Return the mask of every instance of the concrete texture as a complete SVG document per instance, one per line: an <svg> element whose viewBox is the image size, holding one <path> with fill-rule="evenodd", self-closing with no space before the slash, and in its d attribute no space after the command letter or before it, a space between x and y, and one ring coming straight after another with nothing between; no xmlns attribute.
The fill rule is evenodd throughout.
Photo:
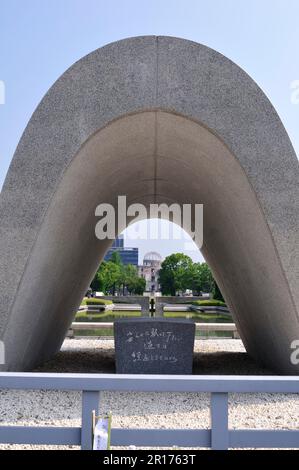
<svg viewBox="0 0 299 470"><path fill-rule="evenodd" d="M298 208L299 204L298 161L282 123L264 93L236 64L209 48L186 40L164 37L138 37L114 43L97 50L74 64L50 89L31 118L17 148L0 197L0 336L6 345L7 370L28 369L48 358L59 349L69 325L100 260L110 243L97 240L94 233L96 221L95 207L102 202L115 204L118 195L127 195L128 202L204 203L204 255L210 264L236 322L247 351L267 366L281 373L298 373L299 366L290 363L290 343L299 337L298 309L299 305L299 277Z"/></svg>

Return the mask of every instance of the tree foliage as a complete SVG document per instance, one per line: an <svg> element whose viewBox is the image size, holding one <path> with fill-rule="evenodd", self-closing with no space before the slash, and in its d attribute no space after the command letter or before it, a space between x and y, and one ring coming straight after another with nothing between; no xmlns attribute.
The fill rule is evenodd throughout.
<svg viewBox="0 0 299 470"><path fill-rule="evenodd" d="M225 299L224 299L222 294L220 290L218 285L217 285L216 281L214 281L213 294L214 299L219 300L225 302Z"/></svg>
<svg viewBox="0 0 299 470"><path fill-rule="evenodd" d="M225 301L217 284L207 263L193 263L190 257L182 253L175 253L165 258L162 263L159 275L159 281L163 295L170 295L175 296L178 292L182 292L188 289L192 290L194 294L199 294L203 292L212 292L215 299ZM116 250L112 255L109 262L103 261L100 266L91 284L92 290L114 295L117 293L121 294L130 293L128 294L142 295L145 290L146 282L144 278L138 276L138 272L136 267L132 265L123 265L119 254Z"/></svg>
<svg viewBox="0 0 299 470"><path fill-rule="evenodd" d="M107 295L109 294L114 295L117 293L125 294L126 291L131 294L142 295L145 289L146 283L144 279L138 276L137 268L132 265L123 265L119 253L115 251L108 262L104 261L101 264L91 284L92 291L102 291Z"/></svg>
<svg viewBox="0 0 299 470"><path fill-rule="evenodd" d="M181 253L177 253L166 257L162 263L159 277L159 281L163 295L171 295L173 296L180 292L184 291L188 289L192 290L194 294L199 294L203 292L208 293L213 293L214 299L223 300L222 295L214 279L210 268L207 263L193 263L190 257Z"/></svg>
<svg viewBox="0 0 299 470"><path fill-rule="evenodd" d="M176 292L179 291L185 290L190 283L193 263L191 258L185 254L179 253L175 253L165 258L161 265L159 276L159 281L163 295L176 295Z"/></svg>
<svg viewBox="0 0 299 470"><path fill-rule="evenodd" d="M190 289L195 293L206 292L213 292L215 282L213 278L212 272L207 263L198 263L193 264L192 268Z"/></svg>

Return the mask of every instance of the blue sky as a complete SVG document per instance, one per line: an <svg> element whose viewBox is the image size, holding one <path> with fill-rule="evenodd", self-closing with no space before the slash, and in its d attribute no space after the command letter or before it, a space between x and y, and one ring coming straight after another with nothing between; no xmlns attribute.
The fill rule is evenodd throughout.
<svg viewBox="0 0 299 470"><path fill-rule="evenodd" d="M17 144L29 118L43 96L56 79L74 62L89 52L110 42L131 36L146 35L166 35L182 37L202 43L219 51L240 65L260 86L270 99L277 110L299 156L299 104L292 103L291 83L299 79L299 0L143 0L0 0L0 80L5 83L5 104L0 106L0 189ZM169 252L183 250L183 243L176 240L171 242L155 241L146 246L140 244L141 256L147 248L159 251L165 256ZM192 251L191 256L195 259L200 259L199 255Z"/></svg>

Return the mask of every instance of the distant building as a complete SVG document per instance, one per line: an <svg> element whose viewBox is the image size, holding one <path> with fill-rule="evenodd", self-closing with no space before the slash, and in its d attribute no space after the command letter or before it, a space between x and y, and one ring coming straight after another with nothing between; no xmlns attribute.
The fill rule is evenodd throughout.
<svg viewBox="0 0 299 470"><path fill-rule="evenodd" d="M144 257L142 265L138 267L138 272L140 277L143 277L146 281L146 292L154 293L160 291L159 280L158 282L160 267L161 269L162 258L160 254L155 252L148 252Z"/></svg>
<svg viewBox="0 0 299 470"><path fill-rule="evenodd" d="M134 247L124 247L124 237L125 236L121 235L120 236L116 238L111 247L107 252L104 258L105 261L109 261L111 258L112 252L113 254L116 250L119 254L122 262L125 265L131 264L137 267L138 263L139 249Z"/></svg>

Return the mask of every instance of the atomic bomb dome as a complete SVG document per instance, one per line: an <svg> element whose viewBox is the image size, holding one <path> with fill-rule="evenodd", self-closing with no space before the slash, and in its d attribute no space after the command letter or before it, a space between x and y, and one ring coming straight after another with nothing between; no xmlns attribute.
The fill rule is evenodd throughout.
<svg viewBox="0 0 299 470"><path fill-rule="evenodd" d="M146 291L153 293L159 291L159 272L161 267L162 259L161 255L156 252L149 252L145 254L143 261L143 265L139 266L138 271L140 276L144 277L146 281Z"/></svg>
<svg viewBox="0 0 299 470"><path fill-rule="evenodd" d="M153 264L157 262L160 264L161 264L162 260L162 258L160 254L156 252L149 252L145 254L143 261L143 265L147 265L148 263Z"/></svg>

